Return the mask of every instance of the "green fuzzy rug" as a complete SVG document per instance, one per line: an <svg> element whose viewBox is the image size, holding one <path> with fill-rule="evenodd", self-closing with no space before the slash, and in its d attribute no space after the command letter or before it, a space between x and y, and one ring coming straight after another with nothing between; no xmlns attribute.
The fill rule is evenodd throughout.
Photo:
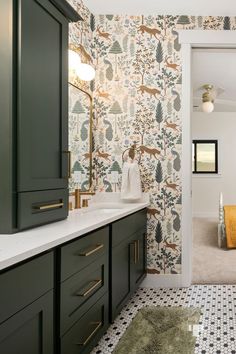
<svg viewBox="0 0 236 354"><path fill-rule="evenodd" d="M190 329L192 325L197 325L199 322L201 310L197 308L167 307L160 307L152 306L150 307L145 307L138 311L125 333L121 338L113 352L113 354L190 354L194 353L195 341L196 339Z"/></svg>

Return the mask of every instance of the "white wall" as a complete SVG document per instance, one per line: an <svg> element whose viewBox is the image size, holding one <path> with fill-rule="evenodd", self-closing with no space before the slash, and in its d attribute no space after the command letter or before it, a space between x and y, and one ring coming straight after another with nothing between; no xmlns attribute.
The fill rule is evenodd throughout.
<svg viewBox="0 0 236 354"><path fill-rule="evenodd" d="M179 14L200 16L234 16L236 12L236 4L235 0L214 1L198 0L193 0L189 1L183 0L168 0L170 1L162 0L155 1L153 0L120 0L118 1L114 0L84 0L84 4L88 7L91 12L95 14L130 14L134 15L145 14L157 14L168 15L172 14L175 15Z"/></svg>
<svg viewBox="0 0 236 354"><path fill-rule="evenodd" d="M204 216L209 217L214 216L218 216L218 204L219 194L222 190L224 198L224 204L236 204L236 112L225 113L221 112L217 112L209 114L205 114L201 112L194 112L192 115L192 139L218 139L219 163L219 175L194 175L192 179L193 216Z"/></svg>

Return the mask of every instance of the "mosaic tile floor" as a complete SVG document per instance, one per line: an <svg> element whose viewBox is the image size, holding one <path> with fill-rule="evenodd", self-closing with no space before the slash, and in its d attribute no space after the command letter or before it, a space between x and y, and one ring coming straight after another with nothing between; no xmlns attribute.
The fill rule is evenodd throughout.
<svg viewBox="0 0 236 354"><path fill-rule="evenodd" d="M124 308L114 323L109 328L98 344L91 353L94 354L106 354L111 353L134 316L140 308L146 305L169 306L189 306L200 307L202 310L202 315L200 321L200 330L197 336L195 350L195 354L236 354L236 285L194 285L189 288L177 289L152 289L140 288L134 295Z"/></svg>

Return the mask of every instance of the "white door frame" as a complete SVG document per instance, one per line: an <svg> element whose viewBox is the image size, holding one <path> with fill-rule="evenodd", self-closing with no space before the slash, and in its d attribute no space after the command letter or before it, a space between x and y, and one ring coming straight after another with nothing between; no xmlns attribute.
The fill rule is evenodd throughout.
<svg viewBox="0 0 236 354"><path fill-rule="evenodd" d="M225 30L179 30L179 42L181 43L182 61L182 277L181 286L186 287L191 286L192 276L192 199L191 195L192 191L191 154L192 139L191 128L192 100L192 93L191 74L192 66L191 60L192 48L196 47L217 48L236 48L236 31Z"/></svg>

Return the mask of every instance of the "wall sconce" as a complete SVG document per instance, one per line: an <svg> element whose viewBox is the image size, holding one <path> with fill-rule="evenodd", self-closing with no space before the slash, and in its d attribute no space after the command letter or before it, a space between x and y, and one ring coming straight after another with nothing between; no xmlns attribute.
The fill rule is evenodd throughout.
<svg viewBox="0 0 236 354"><path fill-rule="evenodd" d="M69 50L69 73L70 77L74 77L77 76L80 80L85 81L90 81L94 79L95 75L95 71L93 67L89 64L83 63L82 64L81 59L78 53L72 50Z"/></svg>
<svg viewBox="0 0 236 354"><path fill-rule="evenodd" d="M202 98L202 111L205 113L209 113L213 112L214 108L214 106L213 102L214 102L212 95L213 85L212 85L207 84L202 87L207 91L203 93Z"/></svg>

